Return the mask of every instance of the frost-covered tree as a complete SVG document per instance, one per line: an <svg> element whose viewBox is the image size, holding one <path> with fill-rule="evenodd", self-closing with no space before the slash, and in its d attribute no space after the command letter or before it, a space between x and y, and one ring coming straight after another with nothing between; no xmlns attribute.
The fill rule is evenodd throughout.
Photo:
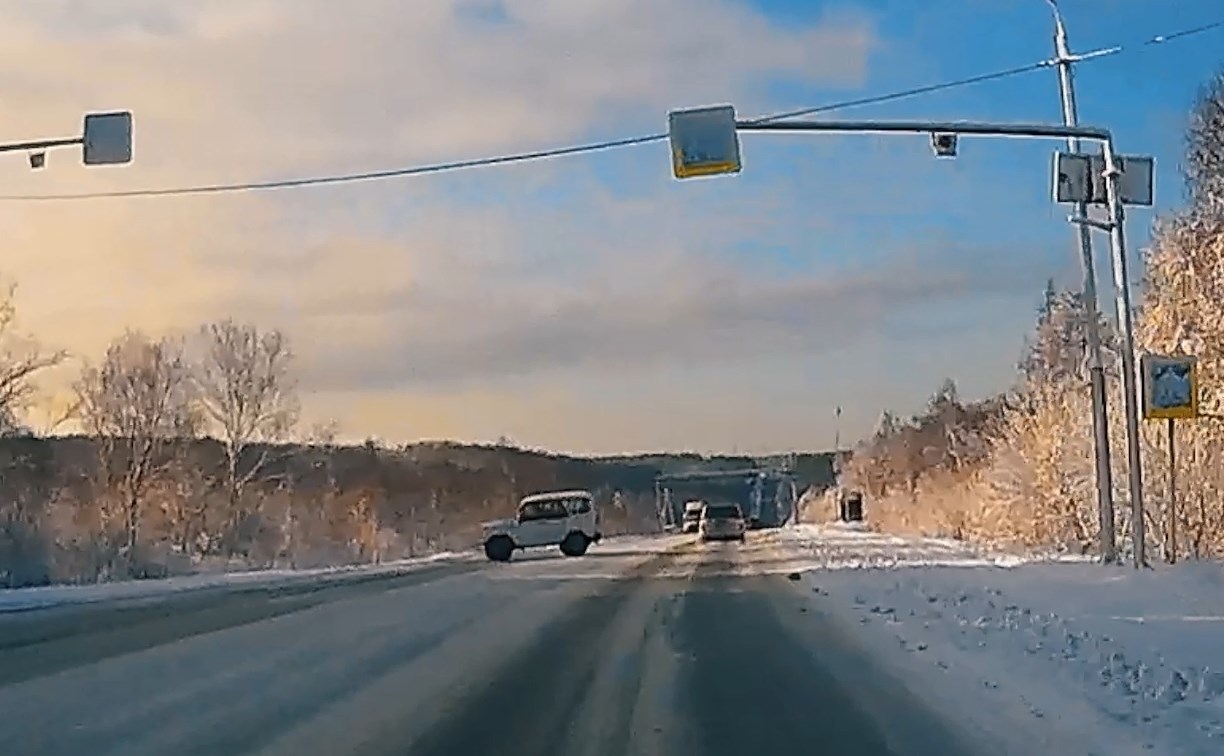
<svg viewBox="0 0 1224 756"><path fill-rule="evenodd" d="M199 419L195 412L189 366L180 341L168 338L154 340L139 332L129 331L111 344L100 364L84 368L76 387L83 426L99 443L102 490L115 498L114 512L122 528L122 551L130 560L140 538L140 527L146 495L159 476L172 461L179 442L194 435Z"/></svg>
<svg viewBox="0 0 1224 756"><path fill-rule="evenodd" d="M901 422L895 413L889 410L884 410L878 419L873 432L873 437L877 439L887 438L897 433L901 425Z"/></svg>
<svg viewBox="0 0 1224 756"><path fill-rule="evenodd" d="M1089 543L1093 527L1090 411L1085 390L1084 309L1078 295L1046 289L1036 328L1021 362L1023 382L988 473L992 506L1011 513L1010 523L1030 523L1028 531L1012 528L1023 541L1068 545ZM1143 305L1135 323L1139 349L1150 352L1195 354L1199 359L1203 406L1213 415L1224 410L1224 397L1215 388L1224 378L1224 198L1224 77L1216 76L1203 90L1187 125L1185 174L1189 207L1159 222L1146 258ZM1188 539L1179 548L1184 553L1204 555L1224 549L1224 471L1213 461L1224 454L1224 423L1208 421L1179 425L1181 497L1179 529ZM1169 533L1168 455L1162 427L1147 425L1144 458L1150 532L1159 543ZM1116 339L1111 328L1102 329L1107 368L1115 366ZM1115 380L1110 404L1115 428L1121 427L1119 389ZM1116 480L1125 480L1125 457L1115 436ZM1126 518L1125 491L1119 491L1119 516Z"/></svg>
<svg viewBox="0 0 1224 756"><path fill-rule="evenodd" d="M1201 405L1208 415L1224 415L1224 326L1224 98L1224 74L1217 75L1204 86L1187 125L1184 169L1188 206L1159 222L1145 260L1144 299L1135 330L1140 348L1147 352L1196 355L1198 362ZM1224 422L1208 420L1178 425L1180 501L1176 528L1184 535L1178 552L1195 556L1219 555L1224 549L1224 470L1217 462L1224 454ZM1167 496L1168 454L1162 428L1148 428L1145 462L1153 535L1168 552L1169 526L1174 516Z"/></svg>
<svg viewBox="0 0 1224 756"><path fill-rule="evenodd" d="M947 412L954 411L960 407L959 390L954 380L950 378L945 378L936 391L929 399L927 405L927 415L937 416Z"/></svg>
<svg viewBox="0 0 1224 756"><path fill-rule="evenodd" d="M962 400L954 380L946 379L928 400L923 412L907 423L876 434L864 453L855 456L854 477L876 497L894 502L880 507L908 526L921 525L922 530L1029 544L1057 545L1076 552L1091 548L1096 536L1091 414L1086 386L1085 313L1081 296L1057 288L1051 280L1043 293L1034 328L1020 363L1020 381L1015 391L980 402ZM1101 323L1106 350L1114 346L1113 333Z"/></svg>
<svg viewBox="0 0 1224 756"><path fill-rule="evenodd" d="M1213 215L1224 213L1224 70L1214 76L1201 88L1195 105L1190 115L1185 137L1185 158L1183 169L1190 206L1200 212L1210 210Z"/></svg>
<svg viewBox="0 0 1224 756"><path fill-rule="evenodd" d="M199 335L200 354L193 370L200 404L209 422L218 435L224 451L225 467L222 481L227 505L230 531L235 531L247 512L242 500L247 487L263 473L268 460L267 449L256 451L256 444L282 441L297 421L298 405L292 373L293 355L284 334L276 330L263 331L254 325L237 323L229 319L203 326Z"/></svg>
<svg viewBox="0 0 1224 756"><path fill-rule="evenodd" d="M1053 381L1032 381L1026 386L1026 403L1005 413L998 443L994 446L985 480L988 491L980 499L993 508L992 535L1031 545L1055 545L1077 551L1087 550L1094 542L1096 527L1090 398L1085 392L1069 390L1066 385Z"/></svg>
<svg viewBox="0 0 1224 756"><path fill-rule="evenodd" d="M1052 279L1045 289L1034 332L1026 342L1025 352L1018 366L1025 384L1037 385L1049 382L1084 381L1087 375L1087 310L1081 293L1055 289ZM1107 368L1113 364L1117 341L1114 330L1105 320L1098 315L1098 331L1101 336L1103 355Z"/></svg>
<svg viewBox="0 0 1224 756"><path fill-rule="evenodd" d="M0 436L15 434L21 430L20 414L33 389L32 379L42 371L60 364L67 357L65 352L46 352L33 339L16 334L16 322L15 287L10 285L0 291Z"/></svg>

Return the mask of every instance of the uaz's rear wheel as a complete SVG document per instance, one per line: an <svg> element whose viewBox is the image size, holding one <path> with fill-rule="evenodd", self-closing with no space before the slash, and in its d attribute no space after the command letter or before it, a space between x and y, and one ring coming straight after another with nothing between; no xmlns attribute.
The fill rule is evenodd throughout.
<svg viewBox="0 0 1224 756"><path fill-rule="evenodd" d="M585 534L576 531L568 534L560 545L560 550L565 556L576 557L584 555L589 547L590 541Z"/></svg>
<svg viewBox="0 0 1224 756"><path fill-rule="evenodd" d="M489 560L499 562L505 562L510 560L514 549L514 543L508 536L502 535L490 537L484 544L484 550L486 555Z"/></svg>

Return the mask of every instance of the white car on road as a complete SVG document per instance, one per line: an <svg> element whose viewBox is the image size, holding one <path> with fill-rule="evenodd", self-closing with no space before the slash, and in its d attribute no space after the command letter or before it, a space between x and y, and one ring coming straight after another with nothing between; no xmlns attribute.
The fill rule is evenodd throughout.
<svg viewBox="0 0 1224 756"><path fill-rule="evenodd" d="M568 490L534 494L521 499L516 518L484 523L484 551L489 560L503 562L509 560L516 549L557 545L565 556L582 556L591 544L601 540L599 517L592 493L585 490Z"/></svg>
<svg viewBox="0 0 1224 756"><path fill-rule="evenodd" d="M727 504L707 504L702 511L699 527L700 536L703 541L718 540L733 540L744 541L747 528L747 524L740 508L736 503Z"/></svg>

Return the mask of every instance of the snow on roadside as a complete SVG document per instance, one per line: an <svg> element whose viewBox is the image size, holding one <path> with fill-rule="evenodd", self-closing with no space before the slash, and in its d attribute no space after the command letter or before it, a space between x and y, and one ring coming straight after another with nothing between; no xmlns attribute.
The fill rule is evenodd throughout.
<svg viewBox="0 0 1224 756"><path fill-rule="evenodd" d="M1054 748L1060 735L1079 741L1079 752L1201 754L1224 752L1224 568L1211 562L1141 571L1047 558L994 557L936 539L912 539L824 528L812 528L779 537L779 548L811 557L803 584L819 605L851 620L857 635L921 680L923 689L943 701L958 718L989 723L988 728L1027 722L1033 726L1017 737L1031 748L1043 739Z"/></svg>
<svg viewBox="0 0 1224 756"><path fill-rule="evenodd" d="M386 562L375 565L355 565L306 569L279 569L200 573L160 579L119 581L84 585L60 585L13 589L0 589L0 614L66 605L135 599L154 599L202 589L254 588L298 581L321 581L340 580L357 575L392 575L407 572L440 562L454 563L484 561L484 555L474 550L461 552L448 551L426 556ZM631 556L656 550L667 543L654 536L615 536L606 538L592 550L606 556ZM526 552L527 560L546 558L545 549Z"/></svg>
<svg viewBox="0 0 1224 756"><path fill-rule="evenodd" d="M874 532L857 523L823 525L805 524L782 528L776 531L778 540L789 548L802 550L823 569L865 569L918 566L1017 566L1035 561L1090 562L1090 557L1056 554L1014 554L977 548L965 542L955 540L923 537L906 537Z"/></svg>
<svg viewBox="0 0 1224 756"><path fill-rule="evenodd" d="M284 754L343 754L361 750L362 739L423 730L453 692L468 693L580 599L598 589L585 584L540 581L519 585L492 582L479 570L453 579L427 581L389 593L373 592L211 632L192 634L130 653L110 654L100 648L99 660L0 686L0 733L22 733L27 738L9 753L72 754L164 754L249 752ZM623 559L626 571L642 558ZM271 743L256 735L279 737Z"/></svg>
<svg viewBox="0 0 1224 756"><path fill-rule="evenodd" d="M455 562L476 559L476 554L467 552L443 552L428 556L385 562L375 565L358 565L305 569L277 569L231 572L214 572L148 580L132 580L83 585L60 585L0 590L0 613L30 610L68 604L78 604L133 599L163 597L196 590L231 587L257 587L303 580L323 581L340 579L354 575L398 574L439 562Z"/></svg>

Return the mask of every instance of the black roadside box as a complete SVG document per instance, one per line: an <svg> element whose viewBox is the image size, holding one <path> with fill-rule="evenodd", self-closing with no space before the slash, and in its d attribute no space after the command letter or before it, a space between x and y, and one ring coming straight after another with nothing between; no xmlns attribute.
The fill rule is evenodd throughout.
<svg viewBox="0 0 1224 756"><path fill-rule="evenodd" d="M844 522L858 522L863 520L863 497L861 492L857 491L845 491L839 498L839 519Z"/></svg>

